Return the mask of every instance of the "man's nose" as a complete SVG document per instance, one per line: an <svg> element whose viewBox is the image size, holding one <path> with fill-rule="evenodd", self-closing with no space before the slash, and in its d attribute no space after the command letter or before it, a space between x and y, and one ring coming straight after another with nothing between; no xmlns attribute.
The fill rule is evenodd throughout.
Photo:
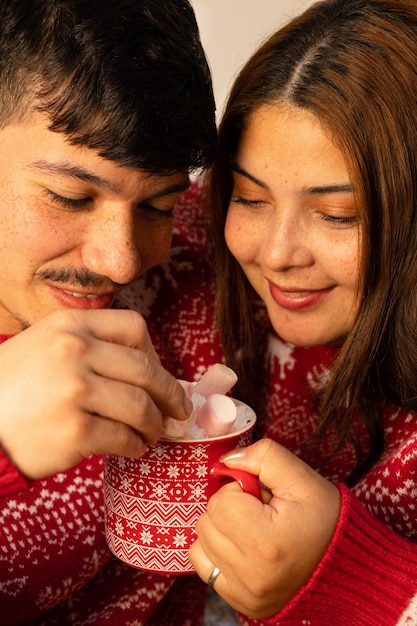
<svg viewBox="0 0 417 626"><path fill-rule="evenodd" d="M84 242L82 252L82 257L85 267L97 274L108 278L117 284L127 284L140 274L142 265L138 242L136 241L133 219L123 215L115 215L113 218L94 223L89 230Z"/></svg>

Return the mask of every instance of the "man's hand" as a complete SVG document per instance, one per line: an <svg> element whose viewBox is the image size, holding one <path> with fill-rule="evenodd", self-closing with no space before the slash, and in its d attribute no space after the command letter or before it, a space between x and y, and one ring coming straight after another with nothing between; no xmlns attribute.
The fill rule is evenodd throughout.
<svg viewBox="0 0 417 626"><path fill-rule="evenodd" d="M53 313L36 324L0 345L0 439L2 448L23 474L32 479L40 478L68 469L84 458L92 454L112 453L129 457L138 457L159 438L162 426L162 416L167 415L179 419L186 419L191 408L181 385L162 367L154 350L143 318L133 311L119 310L104 310L86 311L66 310Z"/></svg>

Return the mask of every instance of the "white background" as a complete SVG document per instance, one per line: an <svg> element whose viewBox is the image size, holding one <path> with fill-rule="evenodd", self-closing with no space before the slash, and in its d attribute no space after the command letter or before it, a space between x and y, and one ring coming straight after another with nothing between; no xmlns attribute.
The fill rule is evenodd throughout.
<svg viewBox="0 0 417 626"><path fill-rule="evenodd" d="M294 16L300 13L314 2L312 0L190 0L195 11L200 30L201 37L208 59L212 74L218 113L220 118L226 96L238 70L263 39Z"/></svg>

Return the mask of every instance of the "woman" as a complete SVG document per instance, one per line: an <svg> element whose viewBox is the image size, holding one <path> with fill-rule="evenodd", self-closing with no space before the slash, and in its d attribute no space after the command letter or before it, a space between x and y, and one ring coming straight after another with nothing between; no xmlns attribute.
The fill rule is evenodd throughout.
<svg viewBox="0 0 417 626"><path fill-rule="evenodd" d="M239 372L239 395L258 410L260 442L226 457L227 464L257 473L265 488L263 504L241 492L237 484L226 485L213 498L197 525L198 537L189 554L200 576L241 614L240 623L334 625L417 623L417 436L416 432L417 396L417 5L414 0L323 0L268 39L243 68L234 85L219 130L218 152L212 175L219 322L227 362Z"/></svg>

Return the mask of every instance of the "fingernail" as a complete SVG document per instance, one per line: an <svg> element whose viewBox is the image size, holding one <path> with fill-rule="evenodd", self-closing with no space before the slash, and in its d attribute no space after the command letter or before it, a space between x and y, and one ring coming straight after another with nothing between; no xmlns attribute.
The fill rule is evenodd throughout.
<svg viewBox="0 0 417 626"><path fill-rule="evenodd" d="M188 396L185 396L184 404L184 408L187 415L190 416L193 410L193 404L191 400Z"/></svg>
<svg viewBox="0 0 417 626"><path fill-rule="evenodd" d="M245 448L240 448L233 450L224 454L220 456L219 461L223 462L236 459L237 460L241 459L245 456L246 452Z"/></svg>

